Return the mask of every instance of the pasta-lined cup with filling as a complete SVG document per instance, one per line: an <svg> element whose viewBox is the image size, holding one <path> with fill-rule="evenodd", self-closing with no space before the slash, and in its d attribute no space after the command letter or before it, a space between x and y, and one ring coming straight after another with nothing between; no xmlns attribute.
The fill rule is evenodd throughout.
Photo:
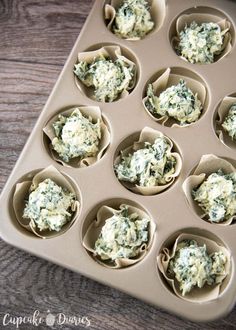
<svg viewBox="0 0 236 330"><path fill-rule="evenodd" d="M183 182L183 189L189 203L200 218L211 223L222 225L229 225L236 219L236 169L230 162L218 157L214 155L203 155L200 162L192 174Z"/></svg>
<svg viewBox="0 0 236 330"><path fill-rule="evenodd" d="M132 0L111 0L110 3L106 4L104 9L105 19L108 23L107 26L109 30L117 36L124 39L129 40L139 40L143 38L154 29L156 25L160 26L164 16L165 12L165 5L160 1ZM156 23L155 25L154 19Z"/></svg>
<svg viewBox="0 0 236 330"><path fill-rule="evenodd" d="M110 142L110 134L106 124L105 124L101 114L100 108L95 106L78 106L80 107L71 108L52 117L43 130L49 139L50 141L49 148L50 154L54 160L65 166L78 167L83 167L91 165L98 161L102 157Z"/></svg>
<svg viewBox="0 0 236 330"><path fill-rule="evenodd" d="M230 96L226 96L221 102L218 108L216 122L216 132L219 137L220 141L227 146L231 148L236 148L236 97Z"/></svg>
<svg viewBox="0 0 236 330"><path fill-rule="evenodd" d="M155 82L149 84L146 90L146 95L143 101L144 107L148 113L155 121L159 122L163 125L174 127L185 127L196 122L203 113L207 96L206 86L201 82L195 79L179 74L177 74L169 68L154 81Z"/></svg>
<svg viewBox="0 0 236 330"><path fill-rule="evenodd" d="M230 51L232 47L231 40L232 39L230 31L231 24L228 20L212 14L200 13L194 13L190 14L184 14L179 17L176 22L176 34L171 41L173 47L178 55L183 59L193 64L206 64L215 62L226 56Z"/></svg>
<svg viewBox="0 0 236 330"><path fill-rule="evenodd" d="M122 54L121 48L118 46L105 46L97 50L84 52L78 54L78 63L75 64L74 71L76 83L80 90L84 91L86 95L97 101L104 102L111 102L126 97L135 86L136 82L137 70L136 64Z"/></svg>
<svg viewBox="0 0 236 330"><path fill-rule="evenodd" d="M57 236L65 232L72 225L79 213L80 205L73 187L69 181L55 168L53 166L49 166L35 175L29 182L29 180L17 183L13 196L13 208L17 219L20 225L38 237L43 238L49 238Z"/></svg>
<svg viewBox="0 0 236 330"><path fill-rule="evenodd" d="M157 258L158 269L162 274L169 285L177 296L182 299L193 302L201 303L216 299L223 291L225 286L224 281L231 271L231 257L229 252L226 248L212 240L201 236L184 233L177 237L172 247L164 247Z"/></svg>
<svg viewBox="0 0 236 330"><path fill-rule="evenodd" d="M96 261L106 267L116 269L130 266L140 261L144 258L151 246L156 226L147 214L147 213L137 207L125 204L121 204L119 208L115 209L111 207L105 206L100 207L97 213L96 219L89 226L83 238L83 245Z"/></svg>
<svg viewBox="0 0 236 330"><path fill-rule="evenodd" d="M158 131L147 127L145 127L140 134L139 140L129 147L120 151L120 154L116 158L114 162L114 167L115 173L119 181L128 189L136 193L144 195L152 195L157 194L163 191L173 184L174 180L178 177L182 167L182 160L180 154L177 152L173 152L173 143L169 138Z"/></svg>

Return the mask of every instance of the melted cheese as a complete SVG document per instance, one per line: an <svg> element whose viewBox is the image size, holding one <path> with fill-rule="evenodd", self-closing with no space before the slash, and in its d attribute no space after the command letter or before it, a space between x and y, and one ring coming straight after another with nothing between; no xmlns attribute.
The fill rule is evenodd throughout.
<svg viewBox="0 0 236 330"><path fill-rule="evenodd" d="M213 63L215 59L215 56L220 54L223 48L224 35L229 29L222 31L219 25L215 23L203 23L199 26L196 22L192 22L189 27L186 25L183 31L180 32L180 39L179 43L177 47L177 53L191 63L199 63L203 64L208 63Z"/></svg>
<svg viewBox="0 0 236 330"><path fill-rule="evenodd" d="M232 140L236 141L236 104L233 104L229 110L228 114L225 119L222 125L225 130L232 139Z"/></svg>
<svg viewBox="0 0 236 330"><path fill-rule="evenodd" d="M225 175L221 170L216 173L212 173L196 190L193 190L193 194L194 200L198 202L199 206L202 208L209 219L209 221L218 223L227 220L236 214L236 173L233 173Z"/></svg>
<svg viewBox="0 0 236 330"><path fill-rule="evenodd" d="M50 179L47 179L40 183L39 183L38 187L29 194L29 198L23 213L23 218L27 218L33 220L37 227L41 231L47 230L54 231L60 231L64 224L71 220L72 215L71 208L75 200L75 196L58 185Z"/></svg>
<svg viewBox="0 0 236 330"><path fill-rule="evenodd" d="M115 34L120 37L126 39L131 38L135 38L139 39L142 38L152 30L154 26L149 9L148 2L145 0L124 0L121 6L119 7L115 17L114 23L112 29Z"/></svg>
<svg viewBox="0 0 236 330"><path fill-rule="evenodd" d="M179 83L168 88L159 95L159 97L155 96L152 85L149 84L147 92L147 99L145 104L148 110L155 116L165 116L176 119L181 125L192 123L198 120L201 114L202 109L202 105L196 94L194 95L192 91L187 87L185 81L181 79Z"/></svg>
<svg viewBox="0 0 236 330"><path fill-rule="evenodd" d="M168 141L165 137L160 137L155 140L154 144L145 143L145 147L134 152L134 153L127 156L121 155L121 162L115 166L115 172L119 180L122 180L134 183L141 186L148 187L165 184L169 181L170 175L175 172L176 159L171 155L170 151L171 147Z"/></svg>
<svg viewBox="0 0 236 330"><path fill-rule="evenodd" d="M171 260L169 264L168 271L169 275L173 276L179 283L179 287L183 296L194 288L196 287L201 288L206 284L213 285L220 282L220 276L225 274L225 266L227 259L223 252L216 252L209 255L205 245L201 246L198 246L197 242L193 240L185 240L178 244L176 250L175 256Z"/></svg>
<svg viewBox="0 0 236 330"><path fill-rule="evenodd" d="M60 114L57 121L53 125L56 137L52 141L52 146L54 150L58 153L60 157L63 161L68 162L72 159L78 157L81 159L88 157L94 157L98 153L98 149L99 143L101 139L101 131L100 120L98 119L96 123L93 123L91 117L87 117L83 115L77 107L68 118Z"/></svg>
<svg viewBox="0 0 236 330"><path fill-rule="evenodd" d="M124 206L121 211L114 214L111 218L107 219L95 244L95 252L100 256L102 260L109 260L107 259L115 260L121 258L129 258L137 256L139 254L141 245L148 241L148 225L150 220L145 218L141 218L135 213L129 214L127 206Z"/></svg>
<svg viewBox="0 0 236 330"><path fill-rule="evenodd" d="M75 65L75 69L74 72L79 79L88 87L93 87L96 100L103 102L111 102L115 100L119 97L121 93L130 89L133 84L134 78L134 72L135 68L134 64L125 62L124 60L120 58L114 61L108 58L101 56L94 59L92 63L87 63L82 61Z"/></svg>

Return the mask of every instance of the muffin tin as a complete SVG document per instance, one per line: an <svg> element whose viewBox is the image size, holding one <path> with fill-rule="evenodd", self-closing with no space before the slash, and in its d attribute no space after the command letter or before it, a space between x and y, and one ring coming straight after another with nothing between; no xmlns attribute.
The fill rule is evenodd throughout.
<svg viewBox="0 0 236 330"><path fill-rule="evenodd" d="M84 27L42 112L1 195L1 219L0 232L3 239L10 244L105 284L111 286L178 315L196 321L208 321L221 317L230 311L235 303L236 291L236 275L234 270L236 250L235 238L236 230L234 223L228 226L221 226L202 221L188 202L183 190L182 185L188 176L192 174L203 155L212 154L228 160L235 166L236 162L235 148L225 145L217 134L216 120L219 105L225 97L235 95L236 78L232 71L236 64L235 41L236 3L229 1L210 0L202 1L170 0L166 2L153 0L161 5L161 25L141 40L131 41L118 38L108 29L104 21L104 6L109 1L96 1ZM214 241L228 250L231 255L230 271L221 293L217 298L206 302L192 302L179 298L166 282L157 266L157 258L163 247L171 247L180 234L198 235ZM74 222L60 235L46 239L41 239L23 228L16 219L13 207L13 197L17 183L32 180L35 174L51 165L58 169L73 186L80 202L80 209ZM107 268L95 261L83 246L83 240L88 229L96 217L97 212L103 205L117 210L122 203L141 209L148 214L155 227L152 243L144 258L133 265L119 269ZM182 167L179 175L168 189L158 194L146 196L128 190L116 178L113 167L118 151L128 147L138 140L140 133L145 127L160 131L172 140L182 159ZM79 167L65 166L52 157L43 129L56 114L78 106L90 106L99 107L104 121L110 132L110 143L103 156L92 165ZM148 82L152 82L168 68L179 75L197 77L205 84L207 95L203 114L198 121L187 127L164 125L154 120L147 112L142 103ZM77 63L78 53L95 50L110 45L119 46L124 54L137 65L137 76L136 85L129 95L111 103L103 103L93 100L77 83L73 72L74 64ZM230 22L231 40L232 47L226 56L212 64L203 65L191 64L178 57L173 50L171 42L177 18L182 14L189 14L203 12L226 18Z"/></svg>

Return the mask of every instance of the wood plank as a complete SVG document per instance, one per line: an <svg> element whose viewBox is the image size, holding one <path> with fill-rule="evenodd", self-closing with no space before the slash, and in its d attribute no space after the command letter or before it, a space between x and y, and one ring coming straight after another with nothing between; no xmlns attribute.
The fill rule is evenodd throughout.
<svg viewBox="0 0 236 330"><path fill-rule="evenodd" d="M83 24L92 6L92 1L78 0L61 1L57 0L0 0L0 147L0 191L1 191L42 109ZM27 316L38 310L45 315L49 309L54 315L61 312L69 316L87 316L91 321L91 329L188 329L234 329L236 322L236 308L225 318L217 322L211 322L203 325L183 320L110 288L99 284L84 277L18 250L0 241L0 328L2 328L2 319L5 313L10 313L14 316ZM21 329L33 329L33 325L24 325ZM64 325L63 329L68 329L73 327ZM5 329L15 329L14 325ZM45 329L45 326L39 326L38 329ZM85 328L81 326L76 328Z"/></svg>

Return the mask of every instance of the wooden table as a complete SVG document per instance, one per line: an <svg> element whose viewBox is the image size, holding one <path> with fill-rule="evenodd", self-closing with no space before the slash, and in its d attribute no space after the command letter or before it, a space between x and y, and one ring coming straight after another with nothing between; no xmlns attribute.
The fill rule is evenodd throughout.
<svg viewBox="0 0 236 330"><path fill-rule="evenodd" d="M0 0L0 151L0 191L1 191L41 111L88 14L92 6L92 1L84 0ZM18 250L0 240L0 329L4 328L2 322L5 313L9 313L13 316L29 316L37 309L45 316L49 309L52 314L63 313L68 316L87 316L91 322L90 329L199 329L231 329L236 328L236 308L224 319L217 322L211 322L203 325L185 321L115 290L97 283L77 274ZM71 329L73 325L53 326L52 329ZM20 329L33 329L37 327L25 323ZM15 326L8 325L5 329L15 329ZM46 329L45 323L36 328ZM85 326L81 325L73 328L81 329Z"/></svg>

